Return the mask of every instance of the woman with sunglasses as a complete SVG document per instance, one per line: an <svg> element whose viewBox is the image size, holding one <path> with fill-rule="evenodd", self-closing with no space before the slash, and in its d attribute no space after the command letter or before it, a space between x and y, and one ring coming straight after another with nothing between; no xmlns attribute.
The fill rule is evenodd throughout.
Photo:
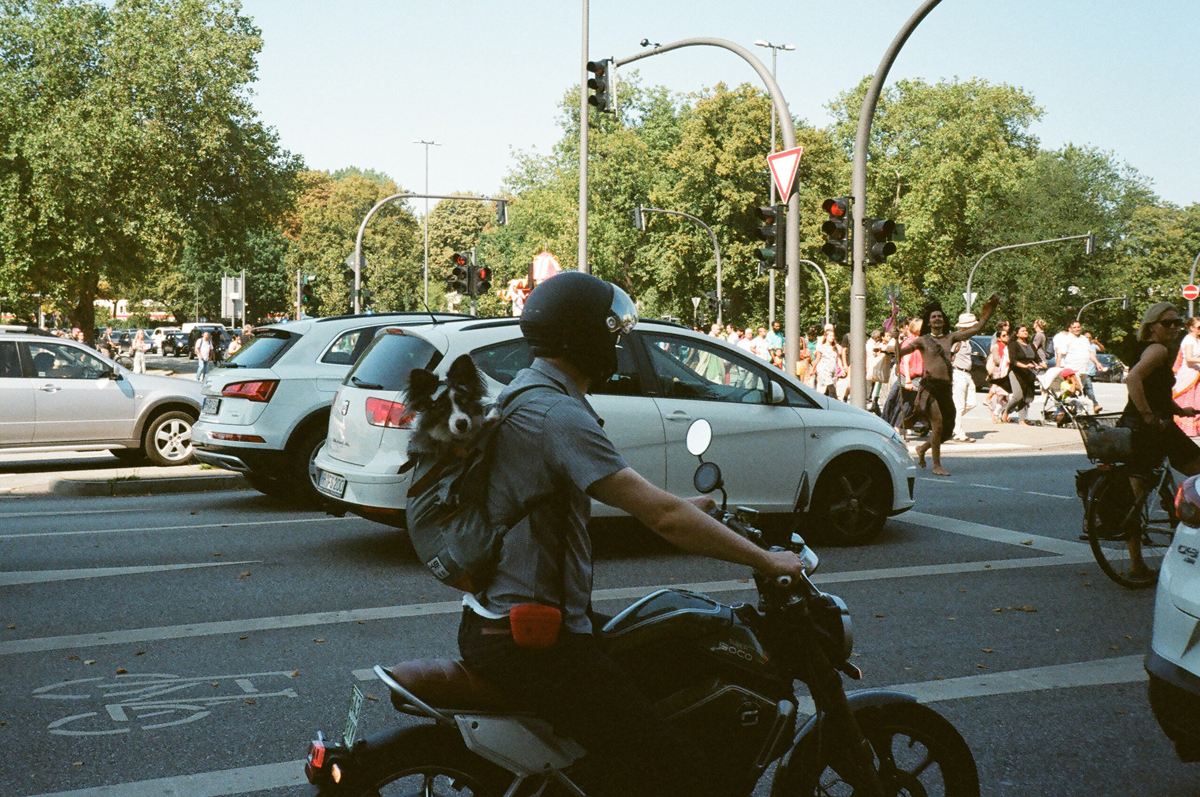
<svg viewBox="0 0 1200 797"><path fill-rule="evenodd" d="M1130 482L1136 496L1142 496L1150 486L1144 476L1159 466L1165 455L1176 470L1188 476L1200 473L1200 449L1174 422L1175 416L1191 417L1197 415L1198 409L1180 407L1171 396L1175 378L1172 367L1179 345L1179 332L1183 322L1175 306L1167 302L1160 302L1150 307L1144 315L1138 334L1139 347L1135 364L1127 374L1128 401L1119 423L1132 430L1131 444L1132 454L1128 462L1131 474ZM1130 555L1130 578L1141 578L1151 575L1142 557L1140 537L1132 536L1127 539Z"/></svg>

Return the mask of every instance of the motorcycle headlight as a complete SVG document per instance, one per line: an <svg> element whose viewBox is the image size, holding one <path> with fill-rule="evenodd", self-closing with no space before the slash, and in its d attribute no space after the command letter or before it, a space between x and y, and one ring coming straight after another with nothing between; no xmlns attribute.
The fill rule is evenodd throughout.
<svg viewBox="0 0 1200 797"><path fill-rule="evenodd" d="M841 598L828 594L822 594L821 598L811 605L810 612L821 638L822 646L828 656L835 662L847 661L853 652L853 633L852 620L847 606Z"/></svg>

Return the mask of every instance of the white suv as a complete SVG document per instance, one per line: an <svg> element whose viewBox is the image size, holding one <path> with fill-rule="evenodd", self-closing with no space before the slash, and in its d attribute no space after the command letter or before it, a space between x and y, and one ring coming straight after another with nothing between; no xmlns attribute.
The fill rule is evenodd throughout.
<svg viewBox="0 0 1200 797"><path fill-rule="evenodd" d="M696 462L683 442L692 419L706 418L715 434L706 456L722 466L730 503L772 513L805 513L827 541L863 543L877 536L887 517L912 508L916 466L894 430L874 415L815 393L777 369L724 342L669 323L643 320L618 348L618 372L588 399L605 422L604 430L630 465L653 483L677 495L690 495ZM402 527L408 476L400 474L409 434L404 392L410 370L419 366L443 374L456 357L468 352L486 378L493 397L533 360L515 319L471 319L383 329L350 373L335 397L327 443L315 460L319 490L346 510L382 522ZM593 504L594 515L615 514L608 506Z"/></svg>
<svg viewBox="0 0 1200 797"><path fill-rule="evenodd" d="M203 406L192 437L196 460L241 472L252 486L267 495L296 498L318 505L324 502L315 488L312 466L314 456L326 438L330 406L336 391L377 331L384 327L431 322L429 313L393 313L309 319L259 328L239 352L207 375L203 383ZM433 318L449 319L463 316L440 314Z"/></svg>

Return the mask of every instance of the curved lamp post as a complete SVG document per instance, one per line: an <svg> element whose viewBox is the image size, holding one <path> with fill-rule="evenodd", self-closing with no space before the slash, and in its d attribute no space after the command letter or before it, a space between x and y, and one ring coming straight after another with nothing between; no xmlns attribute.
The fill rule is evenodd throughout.
<svg viewBox="0 0 1200 797"><path fill-rule="evenodd" d="M1081 239L1087 239L1086 254L1092 254L1095 246L1093 233L1089 232L1081 235L1069 236L997 247L986 252L978 259L969 272L966 288L965 297L968 311L970 311L974 296L971 291L972 282L975 271L986 257L996 252L1070 240Z"/></svg>
<svg viewBox="0 0 1200 797"><path fill-rule="evenodd" d="M1121 301L1124 310L1129 308L1129 297L1106 297L1088 302L1081 307L1077 314L1076 321L1079 322L1081 318L1083 310L1094 304L1111 301Z"/></svg>
<svg viewBox="0 0 1200 797"><path fill-rule="evenodd" d="M649 212L655 212L688 218L701 226L709 233L715 253L716 269L717 315L717 323L723 323L722 312L722 270L720 248L714 232L705 222L693 215L683 212L650 207L639 206L635 215L635 219L641 219L640 213ZM645 224L643 219L639 228L645 231Z"/></svg>
<svg viewBox="0 0 1200 797"><path fill-rule="evenodd" d="M823 270L815 262L805 259L801 259L800 262L807 264L817 271L824 284L825 301L824 324L830 323L830 290L827 278Z"/></svg>

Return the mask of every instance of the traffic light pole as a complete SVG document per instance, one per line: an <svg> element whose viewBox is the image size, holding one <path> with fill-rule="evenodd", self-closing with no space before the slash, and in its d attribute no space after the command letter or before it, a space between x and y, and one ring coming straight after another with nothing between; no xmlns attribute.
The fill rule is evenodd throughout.
<svg viewBox="0 0 1200 797"><path fill-rule="evenodd" d="M1192 264L1189 276L1188 285L1192 285L1195 284L1195 273L1197 268L1197 264L1200 264L1200 253L1198 253ZM1193 309L1193 300L1188 299L1188 315L1189 319L1194 316Z"/></svg>
<svg viewBox="0 0 1200 797"><path fill-rule="evenodd" d="M871 125L883 84L891 67L899 52L915 28L942 0L924 0L900 30L887 49L869 85L861 108L854 149L852 183L853 207L853 265L850 310L850 369L851 383L850 404L862 408L866 408L866 296L865 273L866 249L866 161Z"/></svg>
<svg viewBox="0 0 1200 797"><path fill-rule="evenodd" d="M1079 235L1069 236L997 247L985 252L972 267L968 275L964 299L966 300L967 310L970 312L974 297L971 291L972 282L975 271L986 257L995 252L1003 251L1071 240L1091 238L1092 232Z"/></svg>
<svg viewBox="0 0 1200 797"><path fill-rule="evenodd" d="M434 195L426 193L401 192L387 197L375 204L366 215L361 223L357 234L353 261L354 275L353 312L358 315L361 311L362 246L366 226L375 213L388 203L400 200L414 198L459 200L486 201L500 203L507 203L507 199L499 197L489 197L454 195Z"/></svg>
<svg viewBox="0 0 1200 797"><path fill-rule="evenodd" d="M686 39L663 45L656 45L640 53L621 59L614 59L612 63L614 69L638 60L685 47L696 46L711 46L726 49L738 55L752 67L763 81L771 98L773 111L777 116L785 150L796 147L795 131L788 106L774 78L764 64L751 51L732 41L716 38L701 37ZM786 222L786 251L787 279L785 295L785 358L787 371L794 374L799 342L799 198L797 192L792 191L787 200L788 211Z"/></svg>
<svg viewBox="0 0 1200 797"><path fill-rule="evenodd" d="M722 272L721 255L718 241L712 229L702 220L688 213L644 206L640 206L641 212L655 212L688 218L701 226L709 233L715 253L716 273L717 311L717 323L723 324L722 311Z"/></svg>

